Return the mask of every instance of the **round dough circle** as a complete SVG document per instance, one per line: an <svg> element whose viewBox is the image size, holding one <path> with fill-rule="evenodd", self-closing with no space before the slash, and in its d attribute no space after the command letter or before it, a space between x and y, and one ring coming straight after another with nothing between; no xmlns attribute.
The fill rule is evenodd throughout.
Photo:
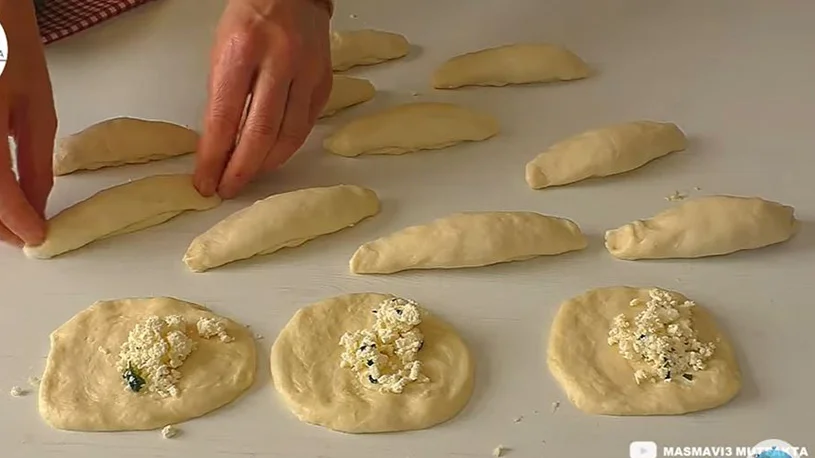
<svg viewBox="0 0 815 458"><path fill-rule="evenodd" d="M547 361L550 371L575 406L586 413L606 415L674 415L709 409L725 404L739 392L741 385L741 375L731 344L723 333L718 329L712 316L699 305L693 308L692 319L700 340L704 342L714 341L716 348L704 371L695 372L693 383L636 383L632 364L619 354L616 346L607 345L608 332L614 317L622 313L631 320L642 308L629 306L633 298L648 302L650 288L622 287L596 288L563 303L554 319L549 337ZM680 302L688 299L684 295L665 289Z"/></svg>
<svg viewBox="0 0 815 458"><path fill-rule="evenodd" d="M201 416L231 402L253 384L256 368L255 338L242 325L214 314L202 306L167 297L154 297L98 301L66 322L51 334L51 348L39 390L39 410L43 419L54 428L79 431L118 431L155 429ZM151 315L159 316L182 315L190 326L187 335L198 345L180 368L182 376L177 385L180 391L177 397L160 398L132 393L124 387L121 374L116 367L120 348L135 325ZM217 338L205 339L198 336L195 323L202 317L224 319L227 333L235 340L225 344Z"/></svg>
<svg viewBox="0 0 815 458"><path fill-rule="evenodd" d="M394 296L376 293L356 293L331 298L303 308L296 313L282 331L272 347L271 368L274 385L290 409L301 421L348 433L370 433L414 430L428 428L452 418L467 404L473 389L474 365L468 348L452 327L422 308L422 321L418 327L424 335L424 346L419 354L423 373L429 377L429 382L408 384L401 394L381 393L361 386L351 370L340 367L342 348L339 344L342 334L373 326L376 315L371 312L383 301Z"/></svg>

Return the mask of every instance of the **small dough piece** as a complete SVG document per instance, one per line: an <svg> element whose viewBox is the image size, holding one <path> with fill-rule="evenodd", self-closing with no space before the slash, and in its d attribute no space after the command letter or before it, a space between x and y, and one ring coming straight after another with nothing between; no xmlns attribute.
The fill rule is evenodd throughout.
<svg viewBox="0 0 815 458"><path fill-rule="evenodd" d="M319 236L336 232L351 226L379 212L380 202L375 192L363 187L352 185L339 185L328 187L308 188L271 196L232 214L192 241L183 259L192 272L202 272L235 261L272 253L286 247L297 247Z"/></svg>
<svg viewBox="0 0 815 458"><path fill-rule="evenodd" d="M640 167L653 160L671 153L684 150L687 146L687 140L684 134L675 124L649 121L636 121L588 131L557 143L531 161L526 166L526 181L531 188L537 189L568 184L595 177L605 177L630 171Z"/></svg>
<svg viewBox="0 0 815 458"><path fill-rule="evenodd" d="M167 297L152 297L99 301L75 316L51 334L51 347L39 391L39 413L48 424L56 429L79 431L118 431L158 429L204 415L235 400L253 384L256 370L255 341L245 326L217 315L202 306ZM136 324L153 315L158 316L181 315L189 328L185 334L195 342L195 349L178 369L182 376L177 383L179 394L174 397L156 397L144 392L134 393L123 386L123 374L116 369L118 351ZM228 332L235 340L229 343L199 337L195 330L195 323L202 318L217 318L226 322Z"/></svg>
<svg viewBox="0 0 815 458"><path fill-rule="evenodd" d="M424 225L408 227L392 234L364 244L354 254L350 262L350 272L360 274L388 274L411 269L441 269L477 267L512 261L521 261L544 255L555 255L583 249L587 246L587 241L577 225L570 220L531 212L464 212L453 214Z"/></svg>
<svg viewBox="0 0 815 458"><path fill-rule="evenodd" d="M58 176L72 173L81 170L95 170L100 168L142 163L183 155L196 151L199 138L199 134L193 130L179 125L167 122L126 117L119 117L99 122L58 141L53 164L54 174Z"/></svg>
<svg viewBox="0 0 815 458"><path fill-rule="evenodd" d="M756 197L745 197L718 195L693 199L661 212L648 220L638 220L605 233L605 246L615 258L627 260L682 258L696 258L729 254L737 251L755 249L783 242L794 236L799 226L794 215L794 208Z"/></svg>
<svg viewBox="0 0 815 458"><path fill-rule="evenodd" d="M370 100L375 96L376 90L372 83L365 79L339 75L334 75L332 89L330 96L319 118L331 116L344 109Z"/></svg>
<svg viewBox="0 0 815 458"><path fill-rule="evenodd" d="M332 66L334 71L344 71L356 66L372 65L404 57L409 53L410 44L404 36L397 33L368 29L332 32L330 41Z"/></svg>
<svg viewBox="0 0 815 458"><path fill-rule="evenodd" d="M429 378L427 382L407 384L402 393L384 393L361 386L356 374L340 364L344 348L338 343L346 332L369 328L376 322L376 315L372 312L385 300L396 296L375 293L355 293L331 298L306 307L298 311L280 333L272 348L271 357L271 371L275 387L289 408L301 421L348 433L374 433L425 429L449 420L465 407L473 391L474 377L474 363L468 348L452 327L426 310L418 327L424 337L424 344L418 355L422 364L422 372Z"/></svg>
<svg viewBox="0 0 815 458"><path fill-rule="evenodd" d="M563 303L555 316L549 336L547 361L550 371L575 407L586 413L602 415L675 415L714 408L727 403L741 390L741 374L731 344L723 333L717 328L713 317L699 305L693 307L692 321L701 341L715 343L715 349L704 370L693 373L693 382L687 383L682 380L637 383L635 379L636 364L620 356L617 345L608 345L609 331L616 316L624 313L630 322L642 307L631 307L631 300L648 301L651 289L620 286L594 289ZM678 293L668 291L680 304L688 299Z"/></svg>
<svg viewBox="0 0 815 458"><path fill-rule="evenodd" d="M433 76L433 86L438 89L453 89L465 86L504 86L512 84L541 83L582 79L590 76L590 70L582 59L570 51L560 46L551 44L536 44L520 43L489 48L453 57L437 69Z"/></svg>
<svg viewBox="0 0 815 458"><path fill-rule="evenodd" d="M482 141L492 137L499 132L499 123L494 117L463 107L447 103L417 102L397 106L355 120L338 129L324 140L324 147L332 153L343 156L352 157L368 154L398 155L421 150L442 149L465 141Z"/></svg>
<svg viewBox="0 0 815 458"><path fill-rule="evenodd" d="M217 194L210 197L202 197L193 185L191 174L173 174L171 175L156 175L132 181L103 190L85 200L65 209L50 219L48 223L48 232L45 242L37 246L24 246L24 254L30 258L47 259L80 248L95 241L144 229L163 223L186 211L193 210L206 210L216 207L221 201Z"/></svg>

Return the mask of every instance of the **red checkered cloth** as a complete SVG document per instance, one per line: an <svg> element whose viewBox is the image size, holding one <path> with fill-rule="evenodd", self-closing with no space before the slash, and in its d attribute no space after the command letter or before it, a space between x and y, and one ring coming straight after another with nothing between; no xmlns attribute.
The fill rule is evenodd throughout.
<svg viewBox="0 0 815 458"><path fill-rule="evenodd" d="M43 44L48 44L70 36L112 18L129 10L154 0L40 0L35 2L37 6L37 19ZM19 1L33 1L31 0L15 0Z"/></svg>

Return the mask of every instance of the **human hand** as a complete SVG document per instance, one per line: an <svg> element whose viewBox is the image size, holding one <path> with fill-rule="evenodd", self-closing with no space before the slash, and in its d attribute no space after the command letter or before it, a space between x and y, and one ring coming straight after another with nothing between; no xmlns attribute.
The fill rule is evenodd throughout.
<svg viewBox="0 0 815 458"><path fill-rule="evenodd" d="M314 125L331 91L332 79L329 30L330 12L323 0L229 0L217 29L215 45L212 54L208 101L202 135L196 159L195 185L203 195L208 196L216 192L225 198L235 197L258 173L278 168L301 147Z"/></svg>
<svg viewBox="0 0 815 458"><path fill-rule="evenodd" d="M53 186L53 150L57 121L51 85L32 2L0 1L0 21L4 26L9 46L7 64L0 78L0 166L0 241L20 245L24 244L38 245L44 240L46 233L44 213L48 197ZM17 175L13 172L11 152L7 138L13 138L16 146Z"/></svg>

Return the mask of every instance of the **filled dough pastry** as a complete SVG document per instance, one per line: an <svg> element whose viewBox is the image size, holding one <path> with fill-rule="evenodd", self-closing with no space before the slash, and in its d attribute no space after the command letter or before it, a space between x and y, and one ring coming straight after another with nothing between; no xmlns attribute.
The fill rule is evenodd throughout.
<svg viewBox="0 0 815 458"><path fill-rule="evenodd" d="M526 165L526 181L531 188L537 189L568 184L595 177L604 177L622 173L636 169L653 160L671 153L686 149L687 143L685 135L675 124L649 121L636 121L588 131L557 143L546 150Z"/></svg>
<svg viewBox="0 0 815 458"><path fill-rule="evenodd" d="M375 293L355 293L331 298L306 307L298 311L280 333L271 350L271 369L274 386L290 409L301 421L348 433L375 433L424 429L451 419L466 405L473 391L474 364L467 346L452 327L413 301L395 296Z"/></svg>
<svg viewBox="0 0 815 458"><path fill-rule="evenodd" d="M61 139L57 143L53 164L54 175L65 175L80 170L93 170L107 167L141 163L178 156L196 151L199 134L191 129L164 121L146 120L127 117L120 117L103 121L90 126L83 130Z"/></svg>
<svg viewBox="0 0 815 458"><path fill-rule="evenodd" d="M741 388L741 374L731 345L727 338L717 327L713 318L705 309L678 293L659 289L645 289L620 286L594 289L563 303L554 318L549 337L547 361L550 371L575 406L586 413L604 415L676 415L719 407L734 398Z"/></svg>
<svg viewBox="0 0 815 458"><path fill-rule="evenodd" d="M320 116L321 118L330 116L346 108L371 100L374 96L376 91L374 86L368 80L346 76L338 75L334 75L332 89L330 96Z"/></svg>
<svg viewBox="0 0 815 458"><path fill-rule="evenodd" d="M218 196L204 197L199 194L193 185L191 176L184 174L156 175L125 183L100 191L87 199L67 208L51 218L48 222L48 232L45 240L41 245L24 247L24 254L30 258L47 259L80 248L94 241L141 230L163 223L186 211L211 209L220 204L221 200Z"/></svg>
<svg viewBox="0 0 815 458"><path fill-rule="evenodd" d="M433 86L438 89L452 89L464 86L503 86L511 84L540 83L581 79L589 76L590 70L581 58L563 47L551 44L526 44L522 43L489 48L453 57L436 70L433 76Z"/></svg>
<svg viewBox="0 0 815 458"><path fill-rule="evenodd" d="M754 197L744 197L720 195L696 198L664 211L646 220L638 220L605 233L605 245L609 252L617 258L626 260L680 258L695 258L728 254L743 250L756 249L786 241L796 233L798 225L792 207Z"/></svg>
<svg viewBox="0 0 815 458"><path fill-rule="evenodd" d="M215 314L201 306L167 297L152 297L100 301L76 315L51 334L51 346L39 391L39 410L43 419L53 428L78 431L117 431L157 429L204 415L233 401L253 384L256 368L255 340L243 325Z"/></svg>
<svg viewBox="0 0 815 458"><path fill-rule="evenodd" d="M570 220L531 212L465 212L453 214L424 225L408 227L392 234L364 244L354 254L350 262L350 272L360 274L386 274L413 269L443 269L485 266L505 262L525 260L544 255L556 255L585 248L588 243L577 225Z"/></svg>
<svg viewBox="0 0 815 458"><path fill-rule="evenodd" d="M266 255L287 247L296 247L319 236L340 231L378 213L380 208L380 202L375 192L367 188L351 185L339 185L330 187L308 188L271 196L233 214L193 240L182 260L193 272L200 272L235 261L249 258L258 255Z"/></svg>
<svg viewBox="0 0 815 458"><path fill-rule="evenodd" d="M355 30L332 32L330 41L332 66L334 71L345 71L355 66L375 64L404 57L409 53L410 45L407 39L402 35L390 32L368 29Z"/></svg>
<svg viewBox="0 0 815 458"><path fill-rule="evenodd" d="M499 133L499 123L494 117L464 107L446 103L418 102L401 105L359 118L341 127L324 140L324 147L332 153L343 156L353 157L365 154L379 154L396 155L423 150L446 148L465 141L483 141Z"/></svg>

